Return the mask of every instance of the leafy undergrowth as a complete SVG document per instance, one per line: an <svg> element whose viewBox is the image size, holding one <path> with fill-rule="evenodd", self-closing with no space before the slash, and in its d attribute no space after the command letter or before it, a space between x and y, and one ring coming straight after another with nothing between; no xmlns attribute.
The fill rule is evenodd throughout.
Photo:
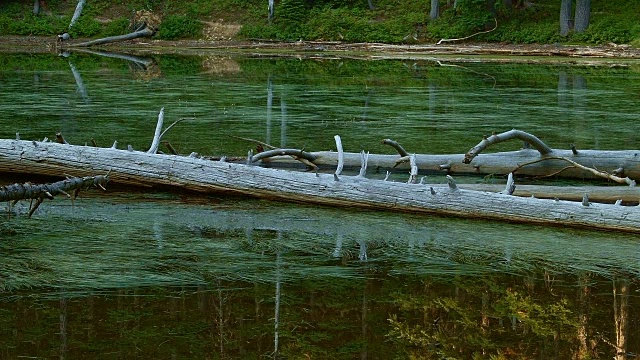
<svg viewBox="0 0 640 360"><path fill-rule="evenodd" d="M438 20L429 18L430 5L428 1L418 2L407 0L372 0L373 8L369 7L369 1L317 0L284 0L276 2L274 16L269 19L266 1L260 0L186 0L182 1L158 0L111 1L97 0L88 2L79 21L69 32L75 37L94 37L121 34L131 31L133 14L137 11L150 11L163 19L156 37L164 39L195 39L204 37L203 26L210 22L243 25L237 39L312 40L358 42L411 43L431 43L443 38L459 38L478 33L471 40L510 43L539 43L544 44L564 42L595 44L640 44L640 27L634 15L640 11L640 5L621 2L593 2L590 27L583 33L571 33L565 37L559 36L559 16L560 0L539 0L508 8L501 2L496 2L495 9L488 8L485 0L459 0L455 9L450 1L441 1ZM39 16L34 15L32 3L15 1L0 3L0 34L52 36L66 31L77 1L69 0L49 0Z"/></svg>

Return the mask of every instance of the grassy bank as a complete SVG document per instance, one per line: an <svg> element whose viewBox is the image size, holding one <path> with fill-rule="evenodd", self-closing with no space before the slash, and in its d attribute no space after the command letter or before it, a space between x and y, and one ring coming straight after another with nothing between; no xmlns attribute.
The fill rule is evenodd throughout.
<svg viewBox="0 0 640 360"><path fill-rule="evenodd" d="M231 38L238 40L249 39L346 41L351 42L422 43L434 42L442 38L458 38L491 29L497 24L495 30L473 37L473 41L484 41L514 43L568 43L605 44L610 43L640 45L640 24L636 16L640 11L640 3L610 2L592 2L591 26L583 33L570 33L566 38L559 35L559 16L560 0L539 0L508 8L500 1L496 1L495 11L488 9L484 0L459 0L455 9L450 5L453 1L441 0L440 18L433 20L429 19L430 2L426 0L373 0L374 9L370 9L367 0L350 1L342 0L276 0L274 19L268 20L267 0L145 0L123 1L89 0L79 21L69 32L75 37L94 37L116 35L129 32L133 13L138 10L149 10L162 18L156 37L161 39L202 38L216 39L214 33L226 24L241 25L240 30L232 33ZM53 36L66 31L77 1L61 0L48 0L40 15L34 15L32 1L10 1L0 3L0 34Z"/></svg>

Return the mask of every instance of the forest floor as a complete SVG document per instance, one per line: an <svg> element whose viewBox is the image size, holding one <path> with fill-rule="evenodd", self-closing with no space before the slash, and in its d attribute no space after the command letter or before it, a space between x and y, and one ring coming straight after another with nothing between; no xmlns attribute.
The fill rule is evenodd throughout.
<svg viewBox="0 0 640 360"><path fill-rule="evenodd" d="M100 47L102 50L140 54L163 54L163 53L192 55L224 51L248 52L254 54L274 56L321 57L325 58L338 57L368 58L375 59L387 58L410 59L426 59L436 56L484 56L497 60L516 57L522 58L523 62L561 62L584 61L603 62L640 59L640 49L624 45L589 46L558 44L516 44L457 42L446 42L440 45L432 44L392 44L370 43L318 42L313 41L279 42L264 40L243 41L231 40L176 40L172 41L143 38ZM76 49L68 46L84 40L79 39L59 44L54 37L12 36L0 36L0 52L39 53L53 53Z"/></svg>

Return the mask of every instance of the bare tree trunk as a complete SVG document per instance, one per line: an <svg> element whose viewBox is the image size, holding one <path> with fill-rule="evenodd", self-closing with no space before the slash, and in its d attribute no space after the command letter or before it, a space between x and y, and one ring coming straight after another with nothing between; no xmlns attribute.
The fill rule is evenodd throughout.
<svg viewBox="0 0 640 360"><path fill-rule="evenodd" d="M270 24L273 19L275 10L274 0L269 0L268 3L268 19Z"/></svg>
<svg viewBox="0 0 640 360"><path fill-rule="evenodd" d="M582 33L588 28L590 19L591 0L576 0L575 23L575 29L576 33Z"/></svg>
<svg viewBox="0 0 640 360"><path fill-rule="evenodd" d="M114 42L130 40L146 36L150 36L154 34L153 30L145 27L144 29L129 34L107 37L103 38L76 44L71 44L68 46L85 47L97 45L102 45Z"/></svg>
<svg viewBox="0 0 640 360"><path fill-rule="evenodd" d="M39 15L40 11L40 2L39 0L35 0L34 2L33 13L35 15Z"/></svg>
<svg viewBox="0 0 640 360"><path fill-rule="evenodd" d="M111 171L109 177L114 183L147 185L164 185L204 192L225 192L265 198L338 206L360 207L403 211L436 213L471 218L480 218L532 223L614 230L640 233L640 207L600 204L592 203L588 201L574 202L547 200L460 189L451 176L447 175L448 185L435 185L415 184L367 179L362 175L357 176L287 171L174 155L152 154L144 152L70 145L57 143L14 140L0 140L0 171L48 175L68 174L73 175Z"/></svg>
<svg viewBox="0 0 640 360"><path fill-rule="evenodd" d="M560 10L560 36L567 36L572 27L571 15L572 9L572 0L562 0Z"/></svg>
<svg viewBox="0 0 640 360"><path fill-rule="evenodd" d="M430 17L432 19L437 19L439 16L439 0L431 0L431 4Z"/></svg>
<svg viewBox="0 0 640 360"><path fill-rule="evenodd" d="M368 0L368 5L370 10L375 10L375 7L372 1L373 0Z"/></svg>
<svg viewBox="0 0 640 360"><path fill-rule="evenodd" d="M86 0L79 0L74 13L71 20L69 26L69 30L76 23L81 14L86 2Z"/></svg>

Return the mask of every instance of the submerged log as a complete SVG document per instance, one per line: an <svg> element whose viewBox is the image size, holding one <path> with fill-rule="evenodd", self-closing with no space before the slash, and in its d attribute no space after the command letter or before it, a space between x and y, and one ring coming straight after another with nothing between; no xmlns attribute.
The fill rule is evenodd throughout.
<svg viewBox="0 0 640 360"><path fill-rule="evenodd" d="M57 195L62 194L71 197L68 193L73 191L74 195L72 199L76 197L79 191L91 187L99 187L103 189L109 180L109 175L99 175L80 178L71 178L53 183L43 184L32 184L28 183L20 184L18 183L0 187L0 202L7 201L17 201L27 199L36 200L36 202L31 208L28 214L29 218L33 213L46 198L51 200Z"/></svg>
<svg viewBox="0 0 640 360"><path fill-rule="evenodd" d="M366 179L362 176L350 176L302 172L294 172L233 163L211 161L199 158L83 146L15 140L0 140L0 171L50 175L66 173L76 176L110 172L110 180L114 183L138 185L162 185L203 192L224 192L264 198L326 205L432 213L470 218L480 218L529 223L611 230L640 233L640 206L627 206L591 203L586 206L579 202L516 197L504 194L467 190L454 186L414 184Z"/></svg>

